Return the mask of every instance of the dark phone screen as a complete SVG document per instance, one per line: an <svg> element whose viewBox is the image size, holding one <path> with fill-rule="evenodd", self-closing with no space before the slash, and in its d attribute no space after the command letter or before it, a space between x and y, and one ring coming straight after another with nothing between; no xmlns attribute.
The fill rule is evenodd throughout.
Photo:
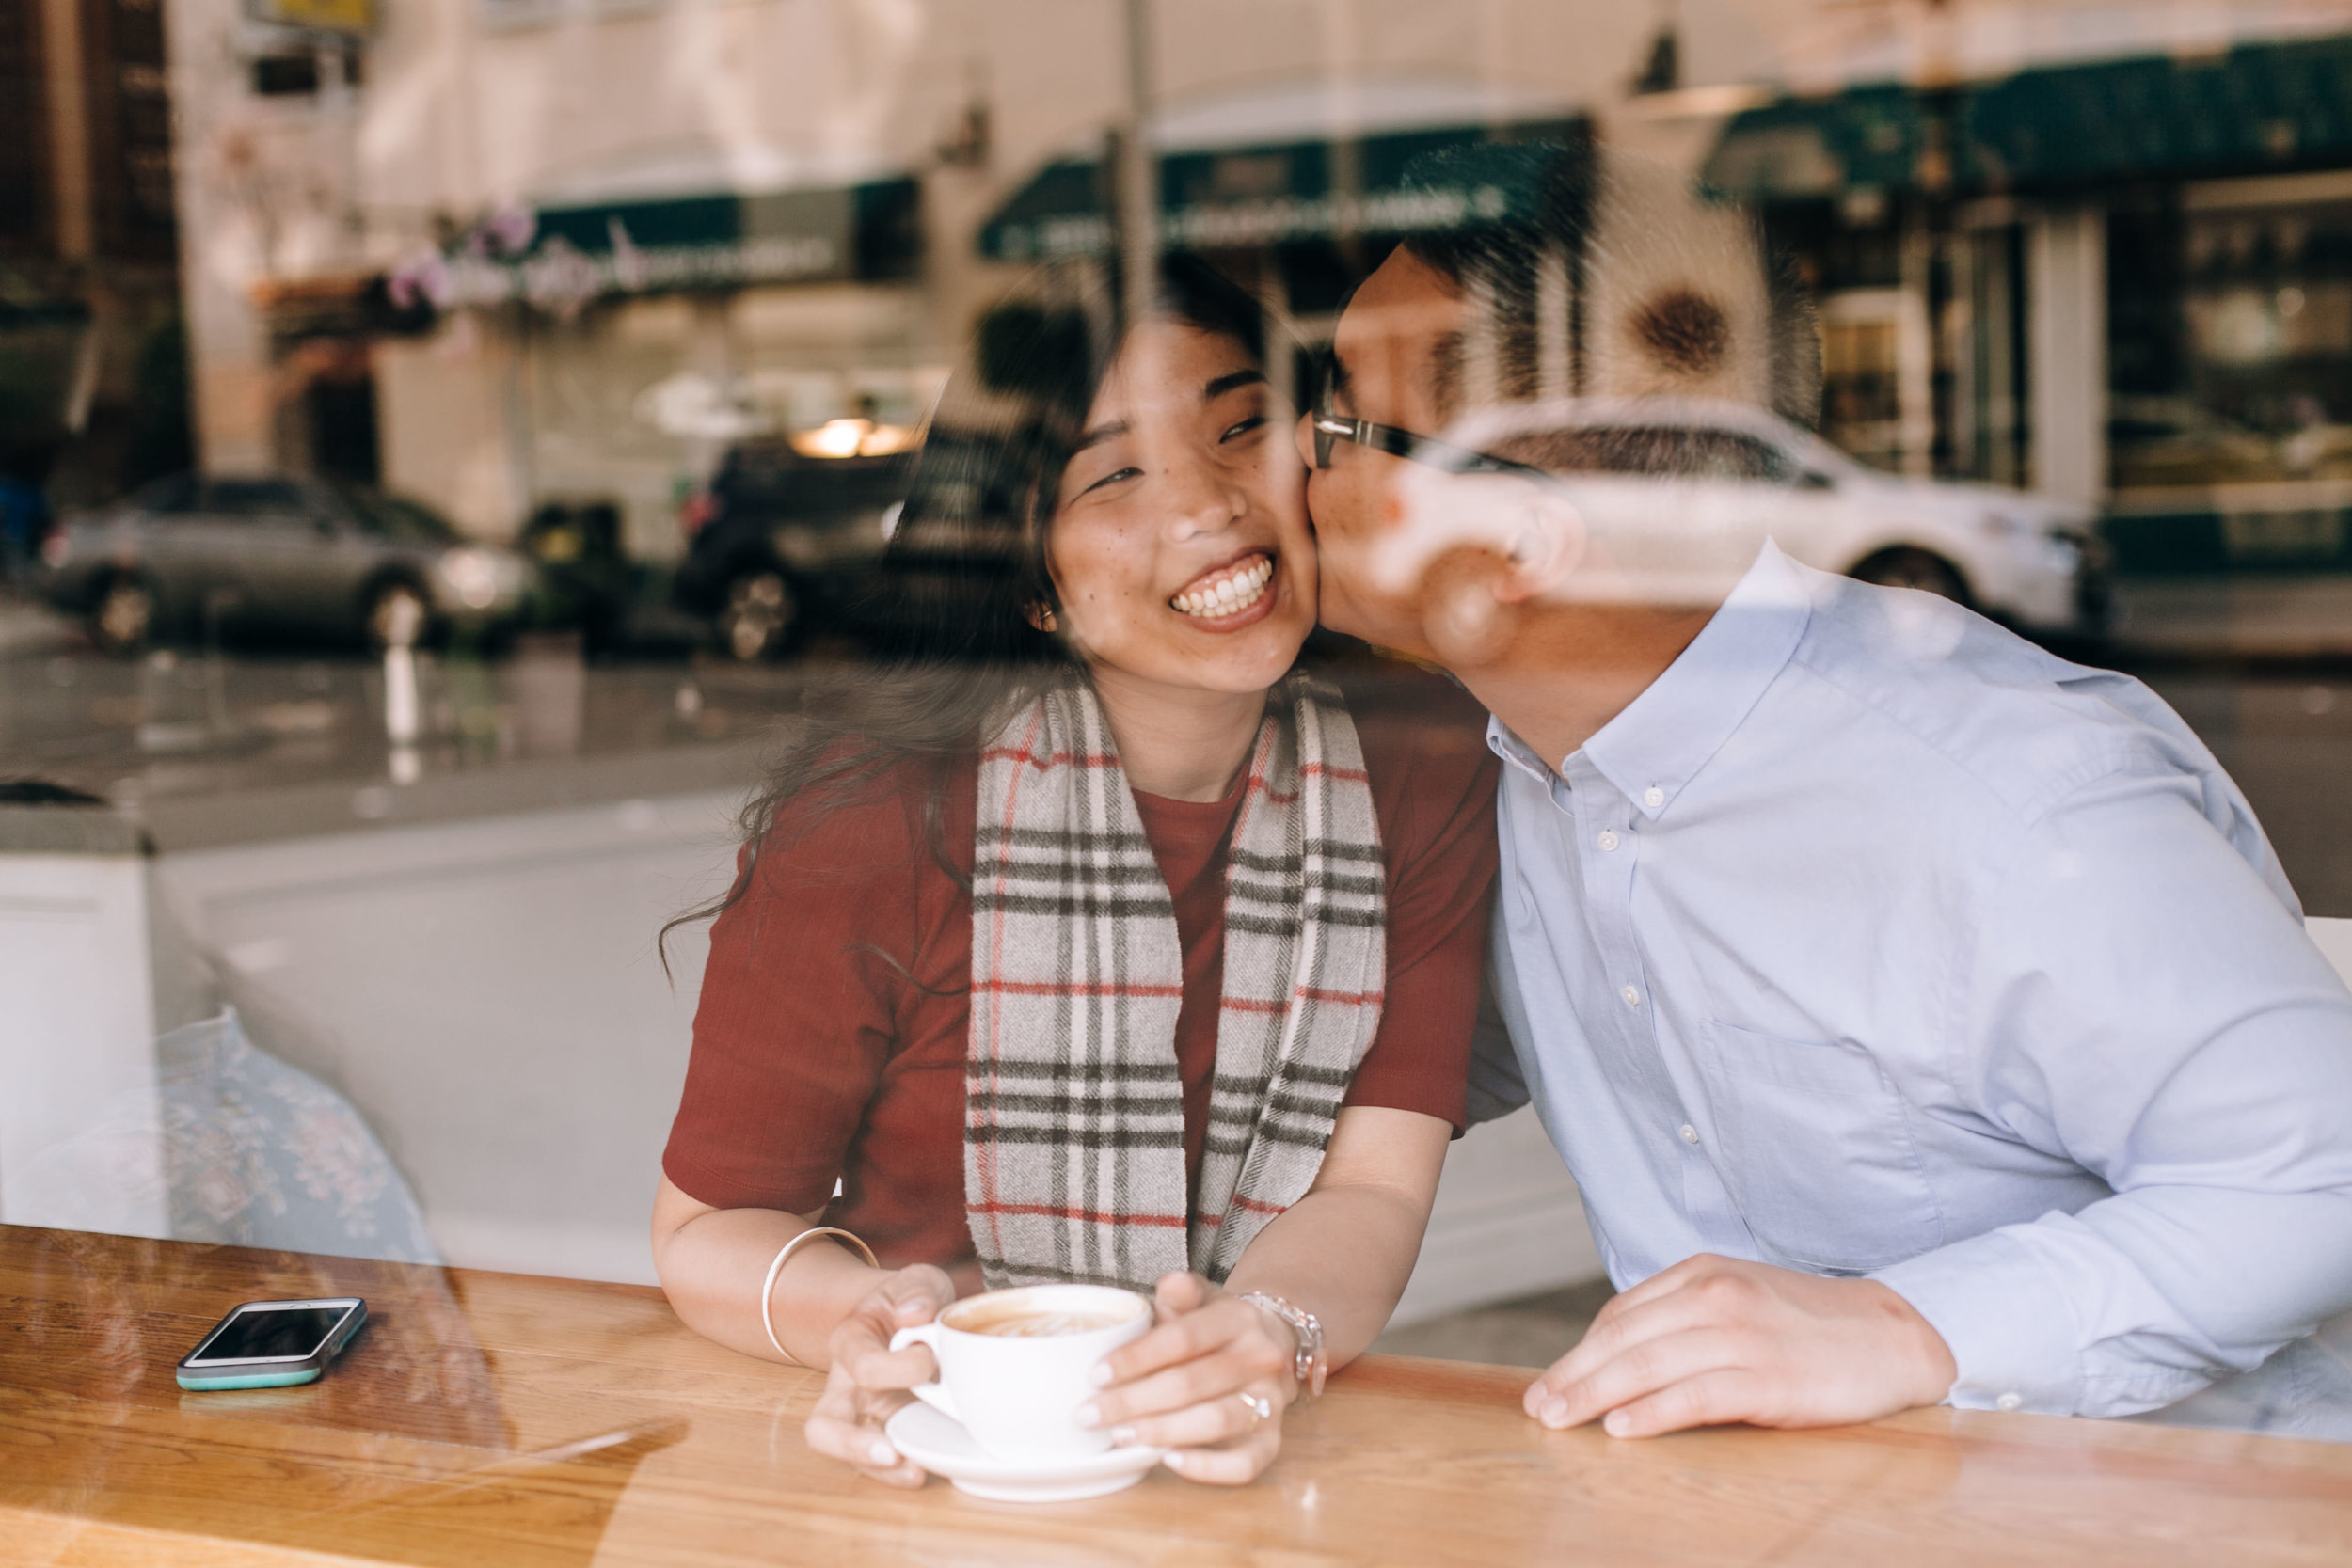
<svg viewBox="0 0 2352 1568"><path fill-rule="evenodd" d="M269 1357L306 1357L317 1350L336 1324L353 1308L338 1307L252 1310L239 1314L199 1349L196 1361L241 1360Z"/></svg>

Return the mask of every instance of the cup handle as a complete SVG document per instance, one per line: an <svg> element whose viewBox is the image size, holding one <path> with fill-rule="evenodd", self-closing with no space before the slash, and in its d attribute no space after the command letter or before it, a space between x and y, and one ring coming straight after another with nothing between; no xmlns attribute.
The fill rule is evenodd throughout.
<svg viewBox="0 0 2352 1568"><path fill-rule="evenodd" d="M888 1348L894 1353L911 1344L921 1343L933 1350L935 1364L939 1354L938 1336L944 1326L934 1322L898 1329L893 1336ZM935 1380L913 1386L909 1392L961 1425L963 1420L946 1387Z"/></svg>

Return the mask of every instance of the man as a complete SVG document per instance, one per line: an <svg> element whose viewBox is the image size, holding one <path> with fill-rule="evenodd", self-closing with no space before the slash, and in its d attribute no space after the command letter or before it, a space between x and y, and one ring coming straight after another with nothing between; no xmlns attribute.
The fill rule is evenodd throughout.
<svg viewBox="0 0 2352 1568"><path fill-rule="evenodd" d="M2116 1416L2169 1404L2352 1307L2352 999L2304 933L2296 899L2241 794L2176 716L2135 680L2065 663L1946 601L1809 571L1770 546L1722 574L1705 529L1669 503L1633 521L1576 503L1577 483L1527 475L1692 464L1695 436L1604 448L1556 396L1729 401L1803 410L1802 341L1737 216L1638 166L1512 148L1425 169L1425 182L1503 191L1519 218L1404 245L1361 287L1337 325L1333 388L1302 424L1329 625L1451 671L1489 707L1502 770L1496 985L1526 1087L1575 1174L1618 1294L1581 1343L1527 1389L1528 1412L1555 1428L1595 1419L1629 1437L1724 1420L1795 1427L1870 1418L1918 1403Z"/></svg>

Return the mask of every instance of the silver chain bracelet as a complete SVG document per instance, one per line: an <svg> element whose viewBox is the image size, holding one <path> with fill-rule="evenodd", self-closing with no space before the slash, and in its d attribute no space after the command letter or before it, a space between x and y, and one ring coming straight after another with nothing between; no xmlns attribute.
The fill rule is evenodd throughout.
<svg viewBox="0 0 2352 1568"><path fill-rule="evenodd" d="M1297 1341L1292 1371L1303 1398L1311 1401L1320 1396L1329 1370L1322 1325L1316 1315L1282 1298L1263 1292L1244 1292L1240 1298L1261 1307L1292 1328Z"/></svg>

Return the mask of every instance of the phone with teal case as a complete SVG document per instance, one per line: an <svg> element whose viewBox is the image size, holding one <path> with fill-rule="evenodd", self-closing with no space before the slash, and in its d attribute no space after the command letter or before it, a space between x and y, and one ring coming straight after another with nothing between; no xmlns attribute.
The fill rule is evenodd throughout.
<svg viewBox="0 0 2352 1568"><path fill-rule="evenodd" d="M204 1391L292 1386L314 1382L366 1322L366 1305L360 1297L246 1302L230 1309L176 1367L176 1380L184 1390Z"/></svg>

